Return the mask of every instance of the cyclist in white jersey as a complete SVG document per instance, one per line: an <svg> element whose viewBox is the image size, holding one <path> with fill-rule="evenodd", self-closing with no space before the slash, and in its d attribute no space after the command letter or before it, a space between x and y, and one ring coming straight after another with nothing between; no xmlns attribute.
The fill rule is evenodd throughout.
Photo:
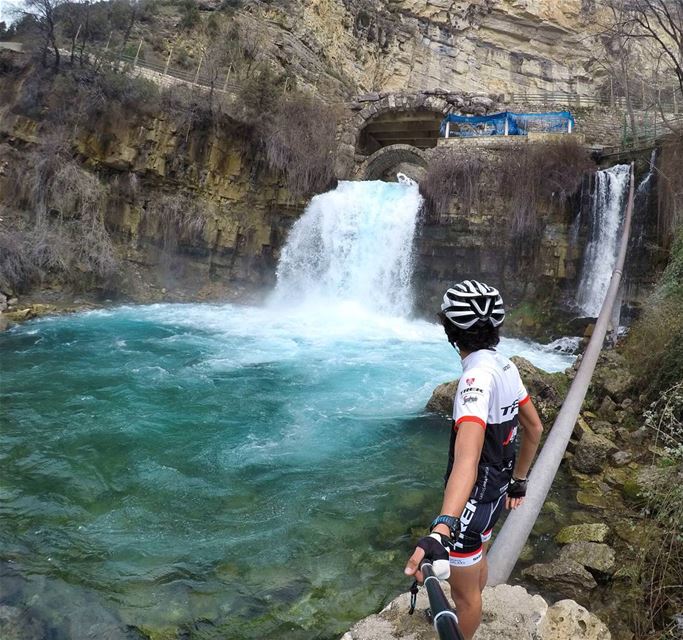
<svg viewBox="0 0 683 640"><path fill-rule="evenodd" d="M481 620L481 593L487 581L486 547L502 508L515 509L522 503L526 492L526 477L540 441L542 426L534 405L525 389L515 364L494 350L500 339L498 333L505 316L502 299L496 289L473 279L455 285L446 292L439 316L449 341L461 354L463 371L455 396L445 491L440 515L432 523L429 536L421 538L406 567L405 573L422 579L418 564L426 557L446 570L454 599L462 633L467 640L472 638ZM521 440L517 448L517 434L521 426Z"/></svg>

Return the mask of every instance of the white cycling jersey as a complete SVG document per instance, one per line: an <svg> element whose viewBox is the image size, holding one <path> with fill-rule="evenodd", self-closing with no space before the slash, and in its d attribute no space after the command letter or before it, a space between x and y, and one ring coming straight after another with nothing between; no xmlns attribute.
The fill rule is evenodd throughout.
<svg viewBox="0 0 683 640"><path fill-rule="evenodd" d="M466 421L477 422L486 432L478 469L478 475L470 498L480 502L496 501L506 490L512 474L515 456L515 441L517 433L519 408L529 400L529 396L523 384L516 366L509 359L491 349L482 349L471 353L462 360L463 370L454 399L453 424L446 477L447 482L453 466L454 446L459 425Z"/></svg>

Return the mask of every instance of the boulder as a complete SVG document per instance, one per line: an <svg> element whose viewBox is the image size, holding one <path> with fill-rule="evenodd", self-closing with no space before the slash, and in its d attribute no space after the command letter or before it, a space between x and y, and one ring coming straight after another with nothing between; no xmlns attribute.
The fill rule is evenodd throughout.
<svg viewBox="0 0 683 640"><path fill-rule="evenodd" d="M605 394L618 403L623 402L627 397L628 392L632 389L635 381L629 370L628 366L623 355L619 352L613 349L611 350L604 350L601 354L593 376L591 386L596 391L596 395L600 397Z"/></svg>
<svg viewBox="0 0 683 640"><path fill-rule="evenodd" d="M551 562L535 564L523 570L521 575L532 580L546 591L581 601L586 602L592 589L596 587L597 583L591 573L576 561L558 558Z"/></svg>
<svg viewBox="0 0 683 640"><path fill-rule="evenodd" d="M615 552L609 545L602 543L589 542L581 541L583 542L570 543L562 548L559 557L560 559L571 560L577 562L587 569L596 571L596 572L609 575L613 574L615 570Z"/></svg>
<svg viewBox="0 0 683 640"><path fill-rule="evenodd" d="M633 455L628 451L618 451L613 453L611 457L612 464L617 467L622 467L630 463L633 459Z"/></svg>
<svg viewBox="0 0 683 640"><path fill-rule="evenodd" d="M611 635L607 627L593 614L577 603L571 600L561 600L549 608L539 626L539 638L546 640L573 640L579 638L586 640L611 640Z"/></svg>
<svg viewBox="0 0 683 640"><path fill-rule="evenodd" d="M589 524L584 524L572 525L565 527L558 532L555 537L555 541L559 544L566 544L583 541L594 542L605 542L609 536L610 530L606 524L602 523L593 523Z"/></svg>
<svg viewBox="0 0 683 640"><path fill-rule="evenodd" d="M617 410L617 404L611 399L609 395L606 395L603 399L599 409L597 413L602 419L607 421L612 422L616 421L617 417L616 408Z"/></svg>
<svg viewBox="0 0 683 640"><path fill-rule="evenodd" d="M608 455L612 452L617 450L616 445L605 437L591 432L585 432L577 445L574 453L573 466L578 471L589 474L597 473L602 470Z"/></svg>
<svg viewBox="0 0 683 640"><path fill-rule="evenodd" d="M426 410L432 412L441 414L452 415L453 403L458 384L458 380L441 384L434 389L431 397L426 406Z"/></svg>
<svg viewBox="0 0 683 640"><path fill-rule="evenodd" d="M604 627L597 617L587 612L583 607L572 601L563 601L549 608L542 596L529 594L522 586L502 585L485 588L482 597L483 603L482 622L473 640L610 640L610 635L596 635L596 630ZM340 640L437 640L438 636L433 627L425 618L423 612L429 606L425 590L420 588L414 616L408 615L410 597L408 593L400 595L379 613L360 620ZM553 618L544 621L550 610L554 610ZM448 586L443 583L445 593L449 595ZM581 626L581 622L585 623L585 634ZM562 635L571 631L572 635Z"/></svg>

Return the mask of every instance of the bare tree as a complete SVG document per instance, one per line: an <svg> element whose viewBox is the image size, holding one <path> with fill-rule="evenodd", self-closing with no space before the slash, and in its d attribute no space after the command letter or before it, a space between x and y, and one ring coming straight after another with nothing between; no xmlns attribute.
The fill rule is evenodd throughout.
<svg viewBox="0 0 683 640"><path fill-rule="evenodd" d="M65 4L66 0L24 0L24 4L21 13L24 16L33 19L37 24L41 37L40 49L41 53L41 62L44 67L48 67L48 56L51 49L54 56L53 67L57 70L60 64L60 54L57 42L56 33L57 16L56 15L57 8L61 5Z"/></svg>
<svg viewBox="0 0 683 640"><path fill-rule="evenodd" d="M669 63L676 76L680 88L683 93L683 0L633 0L628 3L630 16L639 29L640 36L654 42L663 56Z"/></svg>
<svg viewBox="0 0 683 640"><path fill-rule="evenodd" d="M617 82L618 86L623 92L625 104L633 136L637 134L636 120L633 103L632 50L635 39L635 27L628 13L626 0L605 0L604 4L608 10L609 22L602 35L606 50L610 60L608 62L611 83Z"/></svg>

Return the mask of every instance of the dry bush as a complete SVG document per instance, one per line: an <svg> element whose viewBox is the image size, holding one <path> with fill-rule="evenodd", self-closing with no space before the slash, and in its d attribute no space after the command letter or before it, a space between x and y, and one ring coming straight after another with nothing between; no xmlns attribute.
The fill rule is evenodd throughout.
<svg viewBox="0 0 683 640"><path fill-rule="evenodd" d="M528 143L503 157L499 169L500 184L499 191L504 198L508 208L506 241L519 251L526 250L532 254L539 242L543 231L543 215L554 207L564 207L568 199L579 191L584 175L594 167L585 149L571 138L541 143Z"/></svg>
<svg viewBox="0 0 683 640"><path fill-rule="evenodd" d="M28 166L15 166L8 182L14 206L30 213L30 227L21 234L4 235L4 243L11 249L2 265L2 277L19 289L25 289L34 281L52 274L76 285L91 276L96 283L105 283L114 276L118 265L113 244L104 223L104 214L107 198L106 189L95 176L85 171L66 155L58 139L30 154Z"/></svg>
<svg viewBox="0 0 683 640"><path fill-rule="evenodd" d="M0 290L5 292L12 291L21 292L27 289L37 276L35 266L30 258L28 238L24 233L11 230L7 231L0 231Z"/></svg>
<svg viewBox="0 0 683 640"><path fill-rule="evenodd" d="M177 195L163 195L147 204L143 211L141 222L144 235L156 237L165 253L169 254L173 252L181 242L193 243L200 239L207 222L207 210L198 202L196 197L183 194Z"/></svg>
<svg viewBox="0 0 683 640"><path fill-rule="evenodd" d="M334 110L315 98L302 96L296 96L285 100L275 112L266 130L265 145L267 158L270 165L284 174L288 189L297 196L328 190L334 179L334 153L336 146L335 138L337 118Z"/></svg>
<svg viewBox="0 0 683 640"><path fill-rule="evenodd" d="M479 201L481 178L485 167L481 158L473 152L464 150L454 150L439 155L430 162L427 168L425 177L420 183L420 190L425 200L425 208L428 219L434 220L448 213L452 200L457 199L463 213L467 216Z"/></svg>
<svg viewBox="0 0 683 640"><path fill-rule="evenodd" d="M669 137L663 143L659 155L657 181L658 205L658 232L660 243L665 249L670 248L676 228L683 224L683 169L683 133Z"/></svg>

